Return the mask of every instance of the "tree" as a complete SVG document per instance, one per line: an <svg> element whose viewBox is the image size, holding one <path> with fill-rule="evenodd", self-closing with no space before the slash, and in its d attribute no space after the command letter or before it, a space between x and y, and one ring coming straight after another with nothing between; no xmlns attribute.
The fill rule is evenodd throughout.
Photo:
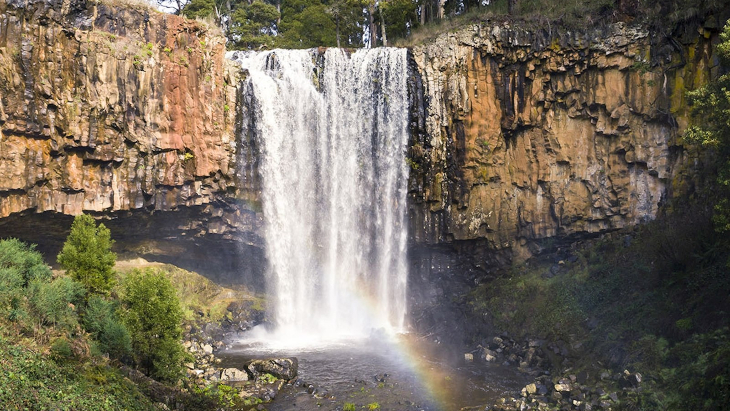
<svg viewBox="0 0 730 411"><path fill-rule="evenodd" d="M86 288L89 293L108 294L114 284L114 274L113 270L116 260L116 255L111 250L113 243L108 229L102 223L97 227L93 218L88 215L77 215L73 221L70 233L65 242L62 249L57 258L58 262L74 280L78 281Z"/></svg>
<svg viewBox="0 0 730 411"><path fill-rule="evenodd" d="M518 0L508 0L508 14L512 16L514 16L516 13L517 6Z"/></svg>
<svg viewBox="0 0 730 411"><path fill-rule="evenodd" d="M183 314L179 299L171 282L163 273L149 269L143 271L134 270L123 281L122 303L123 307L120 313L123 322L131 336L133 353L138 367L155 378L175 383L183 374L183 364L188 357L181 343L182 333L181 325Z"/></svg>
<svg viewBox="0 0 730 411"><path fill-rule="evenodd" d="M151 2L160 6L166 11L175 14L179 15L187 4L189 0L151 0Z"/></svg>
<svg viewBox="0 0 730 411"><path fill-rule="evenodd" d="M252 49L264 45L270 47L274 45L276 35L278 31L277 23L281 17L277 7L259 0L256 0L249 4L242 4L237 7L231 16L228 37L231 44L238 49Z"/></svg>
<svg viewBox="0 0 730 411"><path fill-rule="evenodd" d="M364 22L363 10L366 4L363 0L331 0L326 7L326 11L331 17L335 23L337 47L348 46L357 46L362 45L362 26Z"/></svg>
<svg viewBox="0 0 730 411"><path fill-rule="evenodd" d="M688 93L692 114L695 119L702 119L701 123L689 127L685 134L685 140L699 145L714 152L718 165L718 189L714 191L718 197L715 207L714 220L719 231L730 231L730 73L726 72L714 81L703 87ZM720 35L721 42L717 45L716 50L721 64L726 70L730 68L730 19Z"/></svg>
<svg viewBox="0 0 730 411"><path fill-rule="evenodd" d="M409 0L389 0L380 2L379 10L381 17L383 45L387 46L386 30L389 38L404 38L418 25L417 4Z"/></svg>
<svg viewBox="0 0 730 411"><path fill-rule="evenodd" d="M281 28L281 38L278 46L290 48L309 48L321 46L334 46L336 42L336 25L332 18L327 12L327 6L319 0L291 0L283 3L280 30Z"/></svg>

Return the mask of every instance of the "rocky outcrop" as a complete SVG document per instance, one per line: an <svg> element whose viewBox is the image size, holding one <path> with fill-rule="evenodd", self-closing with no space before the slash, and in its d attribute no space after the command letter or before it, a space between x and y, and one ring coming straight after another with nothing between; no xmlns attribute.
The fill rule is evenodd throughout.
<svg viewBox="0 0 730 411"><path fill-rule="evenodd" d="M415 131L409 151L411 169L411 233L416 244L434 244L478 240L491 250L511 250L524 258L540 251L540 240L554 237L568 239L605 232L654 219L671 192L672 182L686 160L678 137L686 123L684 92L705 80L717 65L711 49L710 35L691 38L687 44L655 38L648 31L620 24L578 33L557 29L527 29L504 23L484 22L412 50L419 79L412 85L418 103L412 116Z"/></svg>
<svg viewBox="0 0 730 411"><path fill-rule="evenodd" d="M113 4L78 1L37 1L0 3L3 23L0 54L1 124L0 190L3 200L0 206L0 218L29 209L75 214L85 211L109 212L134 209L171 210L179 206L203 205L235 191L235 115L236 79L233 71L226 71L225 40L201 24L141 7L116 8Z"/></svg>

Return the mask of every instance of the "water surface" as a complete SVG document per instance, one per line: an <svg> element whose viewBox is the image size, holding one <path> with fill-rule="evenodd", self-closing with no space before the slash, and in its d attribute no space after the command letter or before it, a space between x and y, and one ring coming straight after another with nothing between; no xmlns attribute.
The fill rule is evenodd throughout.
<svg viewBox="0 0 730 411"><path fill-rule="evenodd" d="M267 405L268 410L342 410L345 403L355 404L357 410L377 402L381 410L413 410L436 411L458 410L462 407L493 403L496 399L516 393L532 379L514 367L476 361L472 363L464 361L463 353L449 350L437 344L407 335L392 337L379 335L366 338L317 343L309 340L303 346L293 339L287 344L267 343L246 338L229 344L229 349L219 355L225 366L241 367L247 360L261 358L297 357L299 361L299 383L285 386L273 402ZM313 395L307 391L310 384L317 390Z"/></svg>

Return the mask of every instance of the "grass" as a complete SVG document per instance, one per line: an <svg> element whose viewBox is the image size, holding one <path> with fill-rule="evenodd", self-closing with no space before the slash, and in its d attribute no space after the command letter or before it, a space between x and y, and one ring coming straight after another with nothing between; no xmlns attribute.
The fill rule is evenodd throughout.
<svg viewBox="0 0 730 411"><path fill-rule="evenodd" d="M38 345L32 340L19 338L4 327L0 332L0 363L3 367L0 377L0 402L6 410L149 410L158 409L132 382L122 376L118 369L110 366L100 357L85 357L64 356L55 360L42 352L47 348Z"/></svg>
<svg viewBox="0 0 730 411"><path fill-rule="evenodd" d="M227 313L227 308L231 302L249 301L251 310L264 312L265 304L264 299L245 290L236 290L218 285L200 274L182 269L170 264L153 263L140 258L132 260L119 261L115 269L119 271L121 279L133 269L151 267L163 271L176 289L184 310L186 322L199 318L208 321L220 321Z"/></svg>

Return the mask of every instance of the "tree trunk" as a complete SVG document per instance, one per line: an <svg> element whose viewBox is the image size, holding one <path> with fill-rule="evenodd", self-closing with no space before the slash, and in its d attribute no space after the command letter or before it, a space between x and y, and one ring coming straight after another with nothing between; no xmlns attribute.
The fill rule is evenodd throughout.
<svg viewBox="0 0 730 411"><path fill-rule="evenodd" d="M515 15L516 9L517 4L518 0L508 0L508 14L512 16Z"/></svg>
<svg viewBox="0 0 730 411"><path fill-rule="evenodd" d="M381 10L380 16L381 26L382 40L382 44L385 48L386 47L388 46L387 41L386 30L386 26L383 15L382 11Z"/></svg>
<svg viewBox="0 0 730 411"><path fill-rule="evenodd" d="M336 32L337 48L341 48L340 39L340 17L336 18Z"/></svg>
<svg viewBox="0 0 730 411"><path fill-rule="evenodd" d="M375 48L377 44L376 31L376 26L374 18L375 8L375 1L371 0L368 8L369 12L369 20L370 42L370 47Z"/></svg>

